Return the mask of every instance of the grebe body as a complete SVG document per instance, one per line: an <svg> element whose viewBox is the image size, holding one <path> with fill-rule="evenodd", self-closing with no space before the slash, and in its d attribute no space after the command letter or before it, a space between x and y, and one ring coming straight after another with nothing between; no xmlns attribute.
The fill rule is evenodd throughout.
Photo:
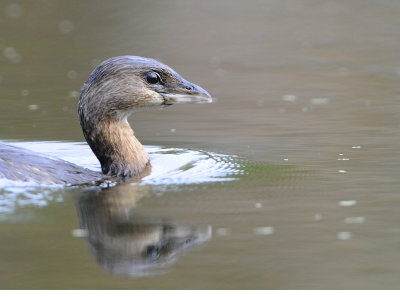
<svg viewBox="0 0 400 297"><path fill-rule="evenodd" d="M134 56L121 56L108 59L103 62L94 70L85 83L81 92L78 105L79 119L85 139L101 164L102 173L89 170L62 160L57 160L43 156L25 149L0 143L0 177L12 180L33 181L42 184L80 184L112 177L117 178L126 178L138 176L145 173L150 167L149 156L135 135L127 120L132 113L143 108L167 106L178 103L208 103L212 101L211 97L207 91L183 78L171 68L164 64L153 59Z"/></svg>

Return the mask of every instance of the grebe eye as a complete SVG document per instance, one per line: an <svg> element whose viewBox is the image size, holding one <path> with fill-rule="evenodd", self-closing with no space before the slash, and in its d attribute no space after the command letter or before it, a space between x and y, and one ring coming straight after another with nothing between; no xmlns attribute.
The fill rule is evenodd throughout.
<svg viewBox="0 0 400 297"><path fill-rule="evenodd" d="M154 72L149 72L148 74L147 72L146 78L147 82L151 84L155 84L159 82L160 80L160 78L158 74Z"/></svg>

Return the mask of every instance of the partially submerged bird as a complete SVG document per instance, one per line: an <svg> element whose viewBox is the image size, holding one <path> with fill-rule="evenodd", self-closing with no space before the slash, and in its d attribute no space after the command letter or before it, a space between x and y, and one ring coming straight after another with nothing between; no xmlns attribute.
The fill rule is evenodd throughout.
<svg viewBox="0 0 400 297"><path fill-rule="evenodd" d="M132 113L142 108L163 106L178 103L208 103L212 101L210 94L200 87L185 80L171 68L153 59L134 56L121 56L108 59L100 64L92 73L83 86L79 100L78 109L80 122L85 139L100 162L103 174L60 160L54 160L25 149L0 143L0 177L12 180L33 181L43 184L80 184L112 177L121 178L139 176L149 165L149 156L135 136L127 120Z"/></svg>

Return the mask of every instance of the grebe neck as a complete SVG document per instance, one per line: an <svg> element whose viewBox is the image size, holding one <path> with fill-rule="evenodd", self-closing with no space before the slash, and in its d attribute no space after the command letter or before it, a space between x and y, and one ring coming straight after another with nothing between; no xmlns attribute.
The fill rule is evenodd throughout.
<svg viewBox="0 0 400 297"><path fill-rule="evenodd" d="M121 119L110 119L101 121L94 125L89 125L91 126L89 131L84 129L85 138L101 164L102 169L102 173L112 176L124 177L137 176L144 170L149 162L149 157L142 145L136 137L126 118Z"/></svg>

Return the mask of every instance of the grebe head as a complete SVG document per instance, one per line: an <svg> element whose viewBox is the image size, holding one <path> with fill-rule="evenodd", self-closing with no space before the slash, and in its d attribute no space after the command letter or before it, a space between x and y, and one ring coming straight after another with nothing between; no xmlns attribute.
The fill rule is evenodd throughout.
<svg viewBox="0 0 400 297"><path fill-rule="evenodd" d="M79 102L79 109L80 117L91 116L97 117L100 120L114 118L125 118L133 112L140 108L164 105L170 105L176 103L204 103L211 102L211 97L209 93L200 87L184 79L171 68L153 59L133 56L122 56L109 59L101 63L92 73L86 82L82 90Z"/></svg>
<svg viewBox="0 0 400 297"><path fill-rule="evenodd" d="M135 138L126 118L135 111L142 108L157 107L179 103L208 103L212 101L210 94L200 87L184 79L171 68L153 59L133 56L122 56L109 59L101 63L91 74L82 89L78 105L79 117L85 138L102 165L103 173L115 176L131 176L136 175L143 171L149 159L139 141Z"/></svg>

